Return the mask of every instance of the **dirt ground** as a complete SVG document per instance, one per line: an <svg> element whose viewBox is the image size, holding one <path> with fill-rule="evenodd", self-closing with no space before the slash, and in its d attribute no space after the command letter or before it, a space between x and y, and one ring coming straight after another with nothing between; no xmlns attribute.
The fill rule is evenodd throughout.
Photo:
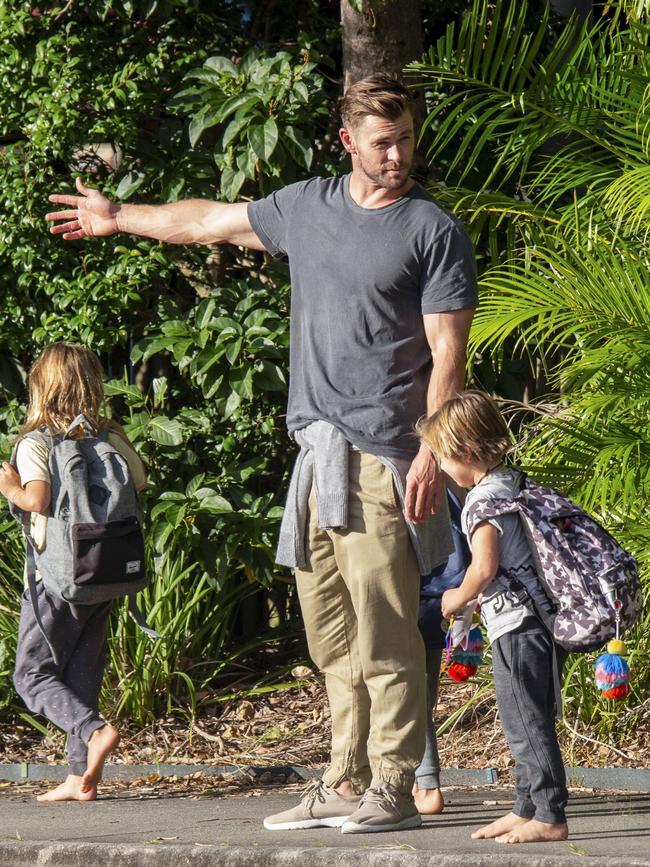
<svg viewBox="0 0 650 867"><path fill-rule="evenodd" d="M299 673L307 678L300 687L232 702L190 721L184 717L168 717L142 728L121 724L122 742L110 761L131 764L156 763L193 763L269 766L320 766L327 762L330 736L329 711L322 681L307 670ZM512 760L500 728L492 690L485 690L467 712L454 721L439 737L441 764L445 767L505 769L512 766ZM594 738L588 728L572 729L566 721L557 724L565 761L570 766L607 767L647 767L650 738L650 699L638 715L633 732L622 744L605 743ZM33 762L56 763L65 762L64 735L53 728L47 738L21 719L0 724L0 763ZM482 686L476 683L457 684L445 677L442 682L436 718L439 724L464 707ZM206 786L242 785L226 775L224 779L206 778ZM294 781L283 779L263 781L280 784ZM179 780L179 787L187 784ZM118 783L127 788L129 783Z"/></svg>

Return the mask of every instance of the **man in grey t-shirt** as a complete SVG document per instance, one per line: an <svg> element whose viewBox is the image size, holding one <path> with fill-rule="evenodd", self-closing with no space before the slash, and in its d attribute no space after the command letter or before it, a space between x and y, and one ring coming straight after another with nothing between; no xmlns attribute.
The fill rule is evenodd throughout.
<svg viewBox="0 0 650 867"><path fill-rule="evenodd" d="M292 284L291 345L288 426L301 448L287 506L279 561L296 566L296 579L311 654L325 675L332 714L332 757L322 781L309 788L297 807L267 819L264 826L273 830L326 826L353 832L400 830L421 824L410 792L424 746L425 682L423 649L417 626L419 573L444 559L449 551L442 478L430 451L414 437L414 424L463 387L466 343L476 298L474 256L461 226L409 177L415 145L408 91L394 79L376 74L350 87L343 99L341 140L352 161L352 173L344 178L313 179L283 188L260 202L227 204L194 200L158 206L117 205L77 181L80 196L55 195L51 199L74 209L50 214L47 219L65 221L51 228L68 239L127 232L174 243L230 243L289 257Z"/></svg>

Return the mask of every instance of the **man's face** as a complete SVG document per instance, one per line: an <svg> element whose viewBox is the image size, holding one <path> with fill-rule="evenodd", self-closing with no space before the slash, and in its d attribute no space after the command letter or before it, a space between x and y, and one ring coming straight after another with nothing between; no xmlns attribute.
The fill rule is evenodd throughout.
<svg viewBox="0 0 650 867"><path fill-rule="evenodd" d="M413 120L410 112L406 111L397 120L390 120L371 115L364 116L353 128L341 130L341 138L345 147L352 155L354 171L358 172L371 182L384 189L397 190L406 184L413 161L415 145L414 141Z"/></svg>

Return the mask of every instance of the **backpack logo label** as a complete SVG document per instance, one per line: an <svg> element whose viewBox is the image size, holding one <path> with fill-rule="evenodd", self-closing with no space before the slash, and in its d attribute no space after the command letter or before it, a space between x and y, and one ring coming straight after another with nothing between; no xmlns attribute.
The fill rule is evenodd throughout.
<svg viewBox="0 0 650 867"><path fill-rule="evenodd" d="M126 562L126 574L134 574L140 571L141 567L141 560L135 560Z"/></svg>

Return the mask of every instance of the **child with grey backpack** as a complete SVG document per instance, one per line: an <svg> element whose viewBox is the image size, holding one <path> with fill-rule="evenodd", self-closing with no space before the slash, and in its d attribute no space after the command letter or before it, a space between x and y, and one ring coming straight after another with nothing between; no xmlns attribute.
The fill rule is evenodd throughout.
<svg viewBox="0 0 650 867"><path fill-rule="evenodd" d="M97 553L103 551L100 536L116 526L128 544L141 546L127 565L126 571L137 571L138 590L145 579L140 527L134 515L108 524L96 524L90 500L104 507L114 494L97 483L78 494L64 486L58 472L62 464L53 458L67 449L72 480L85 487L95 478L74 450L80 444L101 443L108 475L116 468L128 502L136 502L135 490L145 488L145 468L121 428L104 416L103 370L97 356L86 347L59 342L44 349L29 373L29 404L27 418L14 453L13 465L5 462L0 470L0 492L9 500L12 513L22 518L27 543L26 586L22 597L14 683L30 711L41 714L67 733L68 776L61 785L38 797L38 801L95 800L105 760L119 742L119 732L99 715L99 695L106 662L108 618L115 593L92 590L98 570L121 591L120 574L105 576L115 560L107 559L103 567ZM55 525L61 525L75 546L74 576L71 557L66 558ZM85 522L69 526L66 516L78 502L87 502ZM121 541L110 536L103 548L120 548Z"/></svg>
<svg viewBox="0 0 650 867"><path fill-rule="evenodd" d="M419 434L437 458L443 471L462 487L470 488L460 519L471 549L472 559L460 586L443 592L442 615L448 619L481 599L481 616L491 644L496 695L500 719L509 746L515 758L515 803L511 812L471 834L474 838L493 839L500 843L560 841L569 836L565 810L568 797L564 766L555 729L555 716L561 702L560 679L567 652L555 642L545 623L552 612L552 604L541 585L535 560L518 515L505 514L468 525L468 516L477 504L498 498L511 499L519 486L521 473L502 464L511 444L508 429L493 399L480 391L466 391L445 402L435 414L419 424Z"/></svg>

